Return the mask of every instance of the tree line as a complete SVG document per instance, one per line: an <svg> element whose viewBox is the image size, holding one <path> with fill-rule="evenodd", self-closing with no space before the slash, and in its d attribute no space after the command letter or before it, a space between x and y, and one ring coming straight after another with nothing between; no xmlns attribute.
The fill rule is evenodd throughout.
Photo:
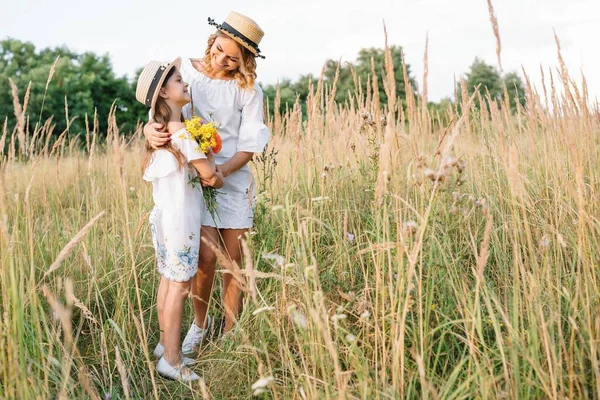
<svg viewBox="0 0 600 400"><path fill-rule="evenodd" d="M32 43L12 39L0 40L0 124L6 119L11 130L16 124L12 91L9 78L17 85L19 101L23 102L27 89L30 84L26 117L32 127L40 119L44 121L53 115L56 126L54 134L58 135L67 128L67 106L70 123L69 131L76 133L85 132L85 116L92 117L96 111L101 135L106 132L110 109L114 106L117 122L122 132L132 132L139 122L144 122L147 117L146 108L135 100L135 88L140 68L132 79L125 76L116 76L108 55L97 55L91 52L77 53L64 46L37 50ZM360 82L364 91L371 84L373 71L378 77L379 98L382 104L387 104L387 96L382 78L385 74L385 58L384 49L371 48L360 50L354 63L341 63L335 60L326 61L323 72L324 80L331 84L337 78L336 101L344 103L355 91L355 81ZM524 90L521 78L514 72L503 75L494 67L476 58L464 78L470 95L478 88L484 97L488 94L493 99L499 99L507 89L511 96L511 109L516 109L517 103L524 104ZM279 83L281 113L298 101L304 110L310 86L316 87L319 78L307 73L293 80L285 79ZM393 45L390 49L392 57L398 97L402 100L406 98L402 48ZM277 85L262 85L269 109L273 111ZM437 102L430 102L427 106L433 111L440 110L454 102L450 97ZM418 90L410 65L406 63L406 75L413 89ZM456 93L460 102L461 90L457 88ZM52 79L48 85L48 76L52 70Z"/></svg>

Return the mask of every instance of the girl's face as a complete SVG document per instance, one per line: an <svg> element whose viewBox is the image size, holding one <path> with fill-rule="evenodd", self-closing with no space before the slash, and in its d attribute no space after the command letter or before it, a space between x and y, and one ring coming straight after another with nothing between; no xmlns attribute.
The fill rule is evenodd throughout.
<svg viewBox="0 0 600 400"><path fill-rule="evenodd" d="M240 65L242 55L238 43L231 39L222 37L217 37L210 50L211 64L213 71L218 72L232 72L238 69Z"/></svg>
<svg viewBox="0 0 600 400"><path fill-rule="evenodd" d="M179 105L184 105L190 102L190 95L188 89L188 83L184 82L181 75L179 71L174 67L175 71L173 73L169 78L161 89L160 94L163 98L170 100L175 103Z"/></svg>

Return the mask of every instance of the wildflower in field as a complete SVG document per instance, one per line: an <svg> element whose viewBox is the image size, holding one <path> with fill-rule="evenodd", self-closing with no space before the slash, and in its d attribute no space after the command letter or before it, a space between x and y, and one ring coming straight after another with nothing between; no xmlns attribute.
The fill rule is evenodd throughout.
<svg viewBox="0 0 600 400"><path fill-rule="evenodd" d="M262 255L262 259L269 261L273 261L274 266L276 266L280 268L285 264L285 258L282 256L278 254L272 253L266 253Z"/></svg>
<svg viewBox="0 0 600 400"><path fill-rule="evenodd" d="M344 233L347 240L351 243L353 243L355 239L355 235L349 232L346 232Z"/></svg>
<svg viewBox="0 0 600 400"><path fill-rule="evenodd" d="M436 172L432 169L431 168L427 168L424 172L424 176L430 180L436 182L434 181L443 182L446 178L446 174L443 172L439 172L441 173Z"/></svg>
<svg viewBox="0 0 600 400"><path fill-rule="evenodd" d="M356 341L356 336L351 334L347 334L346 337L346 341L350 342L351 343Z"/></svg>
<svg viewBox="0 0 600 400"><path fill-rule="evenodd" d="M411 220L404 222L403 226L405 234L411 235L415 233L417 229L418 226L416 222L417 221Z"/></svg>
<svg viewBox="0 0 600 400"><path fill-rule="evenodd" d="M538 245L541 249L546 249L551 245L551 241L548 235L545 235L539 240Z"/></svg>
<svg viewBox="0 0 600 400"><path fill-rule="evenodd" d="M334 314L331 318L331 320L335 323L336 323L342 320L344 320L348 317L344 314Z"/></svg>
<svg viewBox="0 0 600 400"><path fill-rule="evenodd" d="M482 197L475 201L475 206L481 209L481 212L485 215L487 215L489 210L489 208L487 204L487 200L484 198Z"/></svg>
<svg viewBox="0 0 600 400"><path fill-rule="evenodd" d="M371 317L371 315L370 311L366 310L360 315L360 319L366 321Z"/></svg>
<svg viewBox="0 0 600 400"><path fill-rule="evenodd" d="M298 310L296 305L291 305L288 309L288 313L293 323L298 327L302 329L306 329L308 326L308 322L306 316Z"/></svg>
<svg viewBox="0 0 600 400"><path fill-rule="evenodd" d="M275 379L271 376L266 376L268 377L258 379L251 387L254 396L257 396L265 392L268 385Z"/></svg>

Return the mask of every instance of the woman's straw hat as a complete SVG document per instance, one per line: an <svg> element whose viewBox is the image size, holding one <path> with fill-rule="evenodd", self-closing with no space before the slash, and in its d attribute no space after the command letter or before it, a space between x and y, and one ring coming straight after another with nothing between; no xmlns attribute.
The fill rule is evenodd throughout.
<svg viewBox="0 0 600 400"><path fill-rule="evenodd" d="M174 67L179 68L181 62L181 58L178 58L170 63L168 62L150 61L145 67L139 76L136 91L136 99L141 103L152 109L154 109L160 90L170 70Z"/></svg>
<svg viewBox="0 0 600 400"><path fill-rule="evenodd" d="M256 22L246 16L232 11L229 14L222 24L218 24L212 19L208 17L208 23L227 35L250 51L255 57L265 58L261 53L258 46L264 35L264 31L260 28Z"/></svg>

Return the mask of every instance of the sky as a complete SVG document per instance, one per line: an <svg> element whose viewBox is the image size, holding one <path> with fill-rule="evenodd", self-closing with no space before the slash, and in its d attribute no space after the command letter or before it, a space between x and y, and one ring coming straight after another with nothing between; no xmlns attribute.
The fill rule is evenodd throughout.
<svg viewBox="0 0 600 400"><path fill-rule="evenodd" d="M234 10L253 18L266 32L259 47L267 58L258 60L259 83L270 84L285 78L294 79L303 74L318 74L327 58L353 62L361 48L384 47L383 20L387 27L389 44L402 46L413 75L422 87L425 38L429 34L428 79L429 99L435 101L453 94L454 80L466 72L476 56L497 67L496 44L489 18L487 0L309 0L297 1L281 0L247 1L117 0L90 1L86 0L0 0L0 40L8 37L32 42L38 48L64 45L78 52L91 51L100 54L109 53L116 74L133 76L134 71L152 59L169 60L179 56L197 57L203 54L208 36L215 29L206 23L208 16L222 22L230 10ZM558 65L554 31L560 39L564 59L573 77L580 81L583 70L591 97L600 97L600 52L597 44L600 37L600 0L493 0L502 40L502 64L505 72L525 70L537 87L541 88L540 66L555 69Z"/></svg>

